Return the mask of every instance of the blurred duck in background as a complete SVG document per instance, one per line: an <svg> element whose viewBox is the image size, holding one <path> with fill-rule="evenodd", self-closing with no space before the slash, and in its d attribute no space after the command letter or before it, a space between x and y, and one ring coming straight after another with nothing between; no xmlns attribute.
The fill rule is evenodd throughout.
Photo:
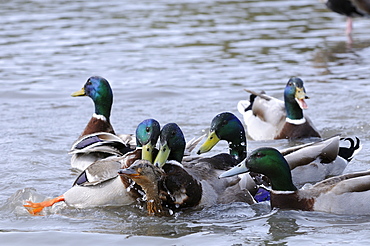
<svg viewBox="0 0 370 246"><path fill-rule="evenodd" d="M352 42L353 19L355 17L370 17L370 0L320 0L325 3L327 7L328 8L334 12L338 13L347 17L346 32L346 34L349 38L349 42L353 43Z"/></svg>

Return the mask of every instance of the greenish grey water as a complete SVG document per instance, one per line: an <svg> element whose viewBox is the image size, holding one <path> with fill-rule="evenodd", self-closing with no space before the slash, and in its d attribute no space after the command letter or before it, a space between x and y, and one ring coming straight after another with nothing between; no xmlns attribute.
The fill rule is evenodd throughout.
<svg viewBox="0 0 370 246"><path fill-rule="evenodd" d="M92 245L110 244L153 245L228 245L251 244L263 245L330 244L369 245L369 216L341 216L330 214L295 211L271 211L266 203L253 206L239 204L221 205L196 211L180 212L169 218L151 218L135 205L118 208L75 209L59 205L48 211L46 216L38 217L29 216L22 206L23 201L33 196L43 198L60 195L70 187L78 173L70 169L68 151L72 143L78 136L92 114L92 102L86 98L73 98L69 95L80 88L89 76L101 75L110 81L114 91L112 123L118 133L133 133L138 122L150 117L155 118L161 123L178 122L188 139L200 135L217 113L228 110L237 114L236 103L247 96L243 89L263 90L276 97L282 98L282 90L290 76L300 76L304 81L309 96L307 113L325 138L341 132L342 136L357 136L362 140L363 149L344 172L369 169L369 137L370 45L369 20L355 19L353 44L349 45L344 34L345 18L329 11L318 1L300 0L242 1L202 1L190 0L168 1L25 1L1 1L0 15L0 66L1 154L2 172L0 190L0 244L19 245L26 243L69 245L83 242ZM269 145L281 148L290 145L286 140L260 142L248 141L249 149ZM228 150L225 144L221 144L209 155Z"/></svg>

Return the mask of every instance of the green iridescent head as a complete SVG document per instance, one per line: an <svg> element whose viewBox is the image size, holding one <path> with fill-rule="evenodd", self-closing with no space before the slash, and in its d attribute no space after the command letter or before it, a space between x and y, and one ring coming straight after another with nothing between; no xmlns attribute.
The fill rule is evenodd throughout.
<svg viewBox="0 0 370 246"><path fill-rule="evenodd" d="M226 140L229 144L229 148L230 154L234 156L238 161L242 161L246 157L247 147L246 136L244 127L240 120L233 114L229 112L223 112L214 117L211 123L211 127L206 141L202 145L198 151L198 155L209 151L221 140Z"/></svg>
<svg viewBox="0 0 370 246"><path fill-rule="evenodd" d="M284 96L285 106L288 118L294 120L298 120L303 118L303 113L302 109L306 109L307 105L304 99L308 99L309 98L306 94L306 92L301 79L297 77L292 77L288 82L285 88L284 92Z"/></svg>
<svg viewBox="0 0 370 246"><path fill-rule="evenodd" d="M164 126L161 131L160 138L160 144L161 146L158 154L154 162L155 165L161 167L165 164L167 160L174 160L181 163L182 161L186 144L185 138L182 131L179 126L175 123L169 123Z"/></svg>
<svg viewBox="0 0 370 246"><path fill-rule="evenodd" d="M297 190L292 181L291 173L290 168L287 162L281 153L277 150L273 148L269 147L263 147L252 151L245 161L241 163L233 168L220 175L220 177L228 177L236 175L250 171L251 172L258 173L262 174L266 176L270 179L273 190L286 191L293 191Z"/></svg>
<svg viewBox="0 0 370 246"><path fill-rule="evenodd" d="M142 159L147 160L151 162L153 161L153 158L152 158L155 147L160 134L160 124L154 119L147 119L145 120L139 124L136 130L136 137L137 147L141 147L142 149Z"/></svg>
<svg viewBox="0 0 370 246"><path fill-rule="evenodd" d="M264 175L268 177L271 181L272 189L276 190L285 191L293 191L298 189L292 183L291 171L289 166L287 162L281 153L277 149L269 147L264 147L255 150L250 154L245 162L247 168L252 172L259 173Z"/></svg>
<svg viewBox="0 0 370 246"><path fill-rule="evenodd" d="M95 106L95 114L99 115L103 115L107 119L109 120L112 105L113 101L113 93L109 83L105 78L97 76L93 76L88 79L83 88L79 91L73 93L72 95L73 97L82 96L86 96L90 97L93 101Z"/></svg>

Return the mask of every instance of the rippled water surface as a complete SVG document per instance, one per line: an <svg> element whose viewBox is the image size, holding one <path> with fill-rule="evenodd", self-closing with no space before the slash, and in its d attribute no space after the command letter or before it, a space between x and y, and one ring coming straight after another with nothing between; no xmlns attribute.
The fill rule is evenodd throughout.
<svg viewBox="0 0 370 246"><path fill-rule="evenodd" d="M116 208L72 209L62 204L47 210L45 216L31 217L22 206L25 200L32 198L45 199L63 194L71 185L78 173L70 168L68 151L72 143L79 135L93 112L92 101L87 98L72 98L69 94L80 89L89 76L100 75L110 80L114 93L114 102L111 121L118 133L133 133L139 122L150 117L155 118L163 125L169 122L176 122L182 127L187 139L200 135L217 113L228 110L240 116L236 109L237 102L248 96L242 89L264 90L270 95L281 98L286 81L292 76L301 76L309 96L307 113L325 138L338 133L344 136L357 136L362 140L363 149L350 164L344 172L363 170L370 168L369 140L370 44L370 20L356 18L354 26L353 43L349 44L344 32L345 18L329 11L317 0L215 1L180 0L138 1L28 1L1 1L0 15L0 86L1 133L0 228L0 244L15 245L33 244L71 245L75 244L106 245L211 245L272 244L286 245L338 244L369 245L370 216L341 216L322 213L294 211L271 211L268 204L247 205L239 203L221 205L194 211L182 211L168 218L148 217L143 210L135 206ZM248 149L269 145L281 148L290 145L286 140L261 142L248 141ZM211 154L228 150L225 143L217 147Z"/></svg>

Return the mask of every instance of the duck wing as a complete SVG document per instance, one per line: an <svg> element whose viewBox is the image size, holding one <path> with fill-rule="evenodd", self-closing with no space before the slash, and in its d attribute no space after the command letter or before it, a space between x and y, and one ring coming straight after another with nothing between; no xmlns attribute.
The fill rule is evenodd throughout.
<svg viewBox="0 0 370 246"><path fill-rule="evenodd" d="M117 177L119 169L129 167L133 162L141 157L141 150L137 150L130 152L121 157L110 157L100 160L96 161L90 165L83 171L80 174L76 179L73 185L88 186L92 186L97 185Z"/></svg>
<svg viewBox="0 0 370 246"><path fill-rule="evenodd" d="M319 195L319 193L327 192L331 191L337 195L350 192L359 192L366 191L370 189L370 170L366 170L368 171L357 172L333 177L320 182L314 185L310 190L317 193L316 195Z"/></svg>
<svg viewBox="0 0 370 246"><path fill-rule="evenodd" d="M98 133L90 134L82 137L73 144L69 153L72 154L71 163L72 167L77 169L84 170L92 163L110 156L121 156L128 152L132 151L133 149L119 137L113 134L104 132L100 132Z"/></svg>
<svg viewBox="0 0 370 246"><path fill-rule="evenodd" d="M136 136L132 134L118 134L117 136L121 139L126 146L132 149L135 149L136 147Z"/></svg>
<svg viewBox="0 0 370 246"><path fill-rule="evenodd" d="M79 139L73 144L69 153L72 154L88 153L95 152L101 152L113 155L122 155L128 152L133 150L130 145L126 143L119 137L113 134L104 132L100 132L98 133L90 134L83 137Z"/></svg>
<svg viewBox="0 0 370 246"><path fill-rule="evenodd" d="M319 158L322 163L330 163L334 161L337 157L339 152L339 145L340 139L339 135L335 135L335 136L322 140L292 147L281 150L280 151L283 155L287 161L291 169L292 170L299 166L306 165L314 161Z"/></svg>
<svg viewBox="0 0 370 246"><path fill-rule="evenodd" d="M253 98L251 95L251 102L245 100L239 101L238 106L238 110L243 116L243 118L248 130L248 134L252 139L257 140L273 139L279 131L283 126L285 122L286 114L284 103L283 101L267 95L263 93L259 93L246 89L244 90L250 93L255 96Z"/></svg>
<svg viewBox="0 0 370 246"><path fill-rule="evenodd" d="M166 190L165 194L167 197L167 204L171 206L175 206L176 208L189 207L193 207L198 205L202 197L202 186L198 180L188 173L186 169L181 166L176 164L166 163L163 167L165 174L162 184L163 184L163 190Z"/></svg>

